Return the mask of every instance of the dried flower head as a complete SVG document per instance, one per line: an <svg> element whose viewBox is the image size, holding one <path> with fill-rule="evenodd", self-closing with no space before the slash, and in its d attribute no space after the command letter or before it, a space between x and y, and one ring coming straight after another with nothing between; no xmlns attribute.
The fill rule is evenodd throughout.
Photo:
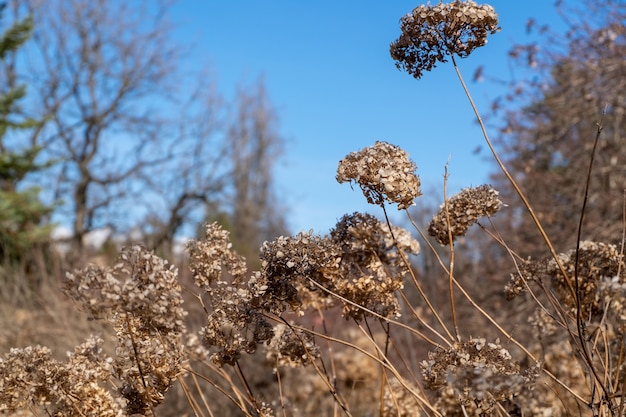
<svg viewBox="0 0 626 417"><path fill-rule="evenodd" d="M263 243L260 256L262 263L261 274L267 288L263 300L264 308L275 314L280 314L289 307L295 311L312 304L328 305L327 296L315 283L325 287L339 274L339 265L341 258L340 248L330 238L317 236L310 231L301 233L292 237L281 236L273 241ZM302 295L304 295L308 305L303 305Z"/></svg>
<svg viewBox="0 0 626 417"><path fill-rule="evenodd" d="M521 374L519 364L513 360L508 350L501 346L498 340L494 342L488 342L483 338L470 338L467 342L457 343L446 349L439 348L428 354L428 360L423 361L421 365L426 387L432 390L439 390L444 394L446 388L453 390L458 401L464 406L481 409L480 415L492 415L488 412L493 409L499 401L507 400L521 391L534 377L536 373Z"/></svg>
<svg viewBox="0 0 626 417"><path fill-rule="evenodd" d="M264 316L268 312L279 315L290 306L295 309L299 306L297 294L292 282L287 279L281 280L267 274L265 270L254 272L246 276L245 259L233 251L228 232L216 223L206 225L206 236L204 240L190 242L187 247L190 258L190 265L196 284L205 292L210 308L206 325L201 331L201 339L204 350L194 346L194 351L202 355L208 355L216 365L235 365L243 353L254 353L259 345L270 341L274 334L273 327ZM276 248L276 258L283 258L285 253Z"/></svg>
<svg viewBox="0 0 626 417"><path fill-rule="evenodd" d="M415 172L417 168L414 162L409 159L408 154L397 146L385 142L377 141L374 146L365 148L360 151L351 153L341 160L338 167L336 178L339 183L354 181L358 183L369 203L382 206L385 200L394 203L398 203L398 209L405 209L413 205L413 200L421 195L420 188L420 181Z"/></svg>
<svg viewBox="0 0 626 417"><path fill-rule="evenodd" d="M468 56L473 50L486 44L488 34L494 34L499 30L498 23L498 16L491 5L479 5L473 1L466 1L456 0L448 4L440 3L434 6L429 5L421 5L400 19L402 33L400 37L390 45L390 52L398 68L406 71L416 78L420 78L424 71L429 71L436 66L436 62L447 62L446 56L451 56L455 54L463 58Z"/></svg>
<svg viewBox="0 0 626 417"><path fill-rule="evenodd" d="M205 239L201 240L192 240L188 242L186 249L189 255L190 261L190 268L194 276L195 282L198 287L205 289L210 288L211 284L221 279L224 268L235 280L243 278L247 270L245 260L242 256L234 252L230 240L230 233L222 228L217 222L205 224Z"/></svg>
<svg viewBox="0 0 626 417"><path fill-rule="evenodd" d="M450 244L449 235L450 230L453 240L459 236L464 236L471 225L472 225L481 217L494 215L502 207L502 203L498 196L499 192L487 185L483 185L473 188L467 188L463 190L458 194L447 200L447 203L442 204L439 211L432 220L429 226L428 232L432 236L442 245Z"/></svg>
<svg viewBox="0 0 626 417"><path fill-rule="evenodd" d="M63 291L69 296L80 303L82 307L95 317L116 321L115 314L125 312L141 317L143 326L151 331L179 332L184 330L184 319L186 313L182 306L183 301L176 268L144 248L136 245L122 250L117 264L113 267L106 267L91 265L68 274Z"/></svg>
<svg viewBox="0 0 626 417"><path fill-rule="evenodd" d="M529 282L535 282L541 285L541 281L545 274L547 264L548 260L537 261L529 258L525 260L517 262L517 272L510 274L510 281L505 286L504 291L507 299L511 300L523 293L527 289Z"/></svg>
<svg viewBox="0 0 626 417"><path fill-rule="evenodd" d="M235 282L217 281L207 293L212 310L207 317L207 324L201 331L203 345L211 352L211 361L220 366L225 364L233 365L238 361L242 353L254 354L258 345L269 341L273 336L273 328L263 314L264 310L258 294L264 293L266 287L259 278L259 274L254 274L247 282Z"/></svg>
<svg viewBox="0 0 626 417"><path fill-rule="evenodd" d="M211 361L220 366L225 364L234 365L239 359L242 353L253 354L259 345L268 342L273 336L273 328L264 315L265 310L260 297L265 291L267 287L261 278L259 273L254 273L247 282L237 282L217 281L207 294L212 309L207 317L207 325L201 330L202 342L210 354Z"/></svg>
<svg viewBox="0 0 626 417"><path fill-rule="evenodd" d="M118 263L113 267L100 267L92 265L68 274L64 291L96 317L105 319L113 323L117 342L115 354L111 367L111 375L122 381L121 395L126 399L126 412L144 414L164 400L164 394L184 371L186 359L183 340L186 332L184 321L186 313L182 306L183 301L177 271L164 260L140 246L133 246L122 250Z"/></svg>
<svg viewBox="0 0 626 417"><path fill-rule="evenodd" d="M623 259L619 252L617 246L600 242L582 241L579 246L578 257L578 288L579 298L578 302L569 289L568 285L555 261L551 259L547 264L546 271L562 302L574 316L579 304L584 316L599 319L603 315L606 307L610 306L611 313L615 313L626 308L621 306L626 304L626 270ZM575 274L576 249L573 249L565 253L559 254L559 259L569 277L573 278Z"/></svg>
<svg viewBox="0 0 626 417"><path fill-rule="evenodd" d="M73 353L68 353L68 360L63 362L52 359L50 349L39 346L31 346L21 349L13 348L0 361L0 415L11 411L11 415L20 410L34 410L36 406L46 406L40 415L71 416L95 416L118 417L125 416L123 400L114 397L105 387L110 377L110 359L103 354L102 348L103 340L96 337L91 337L82 344L76 347Z"/></svg>
<svg viewBox="0 0 626 417"><path fill-rule="evenodd" d="M130 414L136 413L143 414L161 403L165 398L165 394L174 383L179 375L183 375L186 365L186 359L184 339L183 334L179 332L160 332L155 329L148 329L141 317L124 313L116 315L116 321L114 325L115 334L117 343L112 365L111 374L123 383L120 392L127 402L126 410Z"/></svg>
<svg viewBox="0 0 626 417"><path fill-rule="evenodd" d="M284 324L277 324L274 329L274 335L266 348L266 358L275 366L286 366L295 367L307 364L320 356L320 352L319 347L315 344L313 336L311 334Z"/></svg>
<svg viewBox="0 0 626 417"><path fill-rule="evenodd" d="M419 243L405 230L393 226L393 237L386 223L381 222L372 215L360 213L354 213L342 217L330 234L333 241L341 250L340 277L332 282L332 291L353 303L345 303L343 313L345 317L359 320L370 313L354 305L358 305L385 317L397 316L399 312L398 302L394 292L403 287L403 278L409 270L398 250L413 254L419 253Z"/></svg>

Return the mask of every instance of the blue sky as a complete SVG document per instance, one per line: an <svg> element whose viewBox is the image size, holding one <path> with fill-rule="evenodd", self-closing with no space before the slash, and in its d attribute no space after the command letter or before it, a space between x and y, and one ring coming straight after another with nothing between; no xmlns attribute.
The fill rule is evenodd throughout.
<svg viewBox="0 0 626 417"><path fill-rule="evenodd" d="M389 43L399 36L399 18L421 3L413 1L345 1L247 0L207 1L181 0L174 9L174 19L182 25L178 33L183 43L194 43L188 56L188 65L207 65L222 94L231 97L237 85L250 84L263 74L270 98L278 112L281 131L288 141L285 154L276 171L278 196L288 209L289 224L293 232L311 229L325 234L343 214L359 210L381 215L380 208L367 204L359 189L337 183L334 178L338 161L350 152L372 145L377 140L384 140L404 148L416 162L426 202L441 202L444 166L449 159L449 193L488 181L488 173L494 170L469 104L456 77L451 63L442 64L419 80L397 70L389 54ZM560 21L550 0L513 1L493 0L491 4L500 16L501 32L491 36L487 45L474 52L469 58L458 61L465 78L469 82L476 68L483 64L488 73L507 80L515 75L506 55L512 43L525 41L525 23L530 16L542 23L556 23ZM502 87L492 82L468 83L473 95L484 116L488 115L490 101L503 92ZM482 153L474 152L481 145Z"/></svg>

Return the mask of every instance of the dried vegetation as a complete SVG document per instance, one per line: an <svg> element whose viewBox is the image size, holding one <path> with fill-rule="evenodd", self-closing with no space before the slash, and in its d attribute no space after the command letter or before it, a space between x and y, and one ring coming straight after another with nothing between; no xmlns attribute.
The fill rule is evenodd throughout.
<svg viewBox="0 0 626 417"><path fill-rule="evenodd" d="M204 238L187 244L189 280L168 262L140 246L125 248L113 266L90 266L68 273L62 289L88 317L109 323L112 349L105 351L103 337L89 336L62 360L53 358L50 348L38 345L11 349L0 361L0 415L72 416L179 415L310 416L567 416L571 415L608 416L624 415L626 283L621 248L608 243L583 241L566 253L557 254L546 237L550 255L543 259L522 259L499 237L490 219L505 208L496 190L487 185L466 189L444 201L425 232L412 219L408 209L421 194L416 165L405 151L387 142L377 142L340 160L336 180L359 184L368 202L382 208L384 220L360 212L344 216L327 236L305 232L268 241L261 246L257 270L249 272L245 258L233 251L229 233L216 223L206 225ZM401 20L402 34L391 46L392 55L401 68L418 78L447 56L466 56L498 29L497 15L492 7L467 1L420 6ZM454 266L456 240L477 223L511 255L511 281L500 290L532 312L525 328L512 328L497 314L482 307L459 281ZM416 273L411 262L421 251L415 236L435 238L422 240L439 260L450 303L446 308L434 305L435 296ZM405 211L412 225L413 232L391 224L385 212L389 204ZM457 315L457 301L470 306L471 315ZM443 254L432 245L438 242L447 251ZM522 208L532 211L521 193ZM167 404L169 395L184 400Z"/></svg>

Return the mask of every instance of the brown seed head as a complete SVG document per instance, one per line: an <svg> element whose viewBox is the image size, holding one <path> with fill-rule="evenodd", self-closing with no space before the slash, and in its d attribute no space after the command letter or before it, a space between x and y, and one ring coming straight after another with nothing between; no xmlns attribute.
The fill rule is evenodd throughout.
<svg viewBox="0 0 626 417"><path fill-rule="evenodd" d="M449 229L451 232L453 241L457 236L464 236L471 225L475 223L480 217L494 215L502 207L502 203L498 196L499 192L487 185L483 185L473 188L467 188L463 190L458 194L449 199L446 204L442 204L439 211L434 217L430 223L428 231L440 244L445 245L449 244Z"/></svg>
<svg viewBox="0 0 626 417"><path fill-rule="evenodd" d="M444 394L449 390L454 394L457 410L459 404L468 405L482 409L485 415L496 415L489 412L497 407L497 402L509 399L518 394L527 385L533 382L536 375L531 367L526 371L520 372L520 365L512 357L508 350L501 345L499 341L489 342L484 338L471 338L465 342L458 342L446 349L438 348L428 354L428 360L422 361L421 366L426 388ZM444 412L442 405L438 402L437 406Z"/></svg>
<svg viewBox="0 0 626 417"><path fill-rule="evenodd" d="M463 1L457 0L446 4L440 3L434 6L428 5L421 5L400 19L402 33L399 38L390 45L390 52L392 57L396 62L396 66L417 78L422 76L423 71L429 71L436 66L436 62L447 62L445 57L455 54L463 58L468 56L475 49L487 43L487 35L496 33L499 29L498 24L498 16L491 5L479 5L473 1Z"/></svg>
<svg viewBox="0 0 626 417"><path fill-rule="evenodd" d="M398 203L398 209L405 209L413 205L413 200L421 195L420 188L420 181L415 172L417 168L414 162L409 159L408 154L397 146L385 142L377 141L374 146L365 148L360 151L351 153L341 160L338 167L336 178L339 183L348 182L358 182L369 204L382 205L386 200L392 203Z"/></svg>

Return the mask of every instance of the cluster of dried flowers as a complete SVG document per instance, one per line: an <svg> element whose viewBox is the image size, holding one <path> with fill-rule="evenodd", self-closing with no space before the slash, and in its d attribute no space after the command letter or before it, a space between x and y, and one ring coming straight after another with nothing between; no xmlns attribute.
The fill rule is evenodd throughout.
<svg viewBox="0 0 626 417"><path fill-rule="evenodd" d="M273 313L284 311L286 304L301 314L303 309L308 307L327 308L334 304L331 296L322 290L333 282L338 274L341 255L337 246L328 238L315 235L311 232L300 232L295 236L281 236L270 242L265 242L261 248L260 258L262 262L261 274L268 283L268 296L264 300Z"/></svg>
<svg viewBox="0 0 626 417"><path fill-rule="evenodd" d="M399 308L395 292L402 288L403 279L409 268L398 251L413 254L419 253L419 244L407 231L393 227L393 237L387 225L368 214L354 213L343 217L326 237L313 236L309 233L302 233L292 238L282 237L263 245L261 256L263 267L261 273L273 287L279 290L279 300L287 301L292 305L328 307L342 301L344 317L359 320L373 313L383 317L397 316Z"/></svg>
<svg viewBox="0 0 626 417"><path fill-rule="evenodd" d="M263 244L260 251L261 269L246 275L245 261L233 251L227 232L216 224L207 225L205 240L189 242L190 266L197 285L205 291L210 309L206 325L202 331L202 343L212 351L211 358L216 364L235 364L243 353L254 353L263 344L269 349L268 355L282 363L284 357L295 363L303 363L318 356L318 351L312 344L312 339L292 329L286 330L271 324L269 317L278 317L287 311L300 315L309 307L327 309L342 302L344 317L359 320L373 314L384 317L398 316L399 307L395 292L402 288L404 275L408 272L408 266L400 253L415 254L419 252L419 243L406 231L395 227L391 229L371 215L355 213L343 217L329 235L323 237L309 232L302 232L294 236L282 236Z"/></svg>
<svg viewBox="0 0 626 417"><path fill-rule="evenodd" d="M319 347L315 344L312 334L296 328L292 325L281 324L274 326L274 335L268 345L266 357L276 367L281 367L288 366L293 367L306 365L311 358L315 358L320 356Z"/></svg>
<svg viewBox="0 0 626 417"><path fill-rule="evenodd" d="M387 142L377 141L374 146L367 147L357 152L352 152L340 161L337 171L336 178L339 183L354 181L359 184L367 200L371 204L382 206L385 200L398 204L398 209L405 209L413 205L413 200L421 195L419 178L415 173L417 168L414 162L410 160L407 153L400 148Z"/></svg>
<svg viewBox="0 0 626 417"><path fill-rule="evenodd" d="M498 212L502 206L502 203L498 196L499 192L487 185L482 185L478 187L465 189L442 204L439 211L432 220L429 226L428 232L432 236L442 245L446 245L450 243L450 233L453 241L457 237L465 235L470 226L477 222L480 217L487 216L492 216Z"/></svg>
<svg viewBox="0 0 626 417"><path fill-rule="evenodd" d="M523 293L528 289L528 284L532 282L542 285L542 279L545 275L546 265L549 260L544 260L538 261L531 258L523 260L517 262L517 270L515 273L511 274L509 282L504 286L504 292L507 300L511 300Z"/></svg>
<svg viewBox="0 0 626 417"><path fill-rule="evenodd" d="M190 256L190 267L197 285L204 290L209 308L206 325L202 330L202 343L210 352L210 359L218 365L234 365L240 358L242 353L253 353L262 345L266 345L267 356L276 362L277 366L303 364L317 357L319 353L310 336L282 324L274 325L270 322L269 316L277 317L287 311L301 313L302 301L297 287L306 275L320 281L323 271L332 267L328 264L335 263L332 247L318 236L303 232L294 237L280 237L271 242L265 242L261 250L261 270L248 274L244 259L233 251L228 231L214 223L206 225L206 234L204 240L193 240L188 243L187 249Z"/></svg>
<svg viewBox="0 0 626 417"><path fill-rule="evenodd" d="M399 315L399 307L396 295L396 291L401 289L409 267L403 254L418 254L420 250L419 243L406 230L393 226L390 232L388 225L368 214L355 213L342 217L330 234L330 238L339 249L342 255L337 278L330 283L332 292L349 301L343 305L344 316L359 320L373 312L382 317L393 317Z"/></svg>
<svg viewBox="0 0 626 417"><path fill-rule="evenodd" d="M0 360L0 413L8 412L13 413L38 405L45 405L49 415L62 416L90 416L121 417L126 416L124 402L112 396L107 385L111 375L112 359L105 356L102 350L103 341L96 337L91 337L69 354L66 363L52 358L50 348L39 346L31 346L19 349L14 348Z"/></svg>
<svg viewBox="0 0 626 417"><path fill-rule="evenodd" d="M12 351L0 364L3 380L0 398L6 405L4 410L17 410L30 403L55 405L50 410L78 409L86 415L151 415L175 380L185 372L192 349L200 348L217 365L235 365L244 353L252 353L265 345L267 358L275 367L304 365L318 359L321 353L312 335L282 319L283 312L302 314L308 308L326 309L341 304L344 318L360 321L369 316L384 318L398 317L400 311L397 294L410 267L406 256L419 253L420 245L408 231L380 221L370 214L354 213L342 217L327 236L305 232L264 243L260 251L260 271L248 272L244 258L234 251L227 231L216 223L206 225L205 238L188 242L189 265L196 285L202 290L207 316L199 344L186 332L184 311L177 270L141 246L133 246L123 250L116 265L109 267L91 265L67 275L64 291L94 317L112 322L115 333L116 347L114 357L103 357L100 339L91 339L77 348L66 364L51 360L49 349L38 347ZM422 365L426 387L439 392L439 409L463 406L472 412L487 413L498 403L519 392L519 386L529 382L531 377L521 375L518 366L502 346L478 338L430 353ZM337 180L358 182L370 203L393 202L405 210L420 193L415 165L399 147L378 141L374 146L349 155L339 164ZM430 225L429 231L442 243L461 235L481 216L492 215L502 206L496 191L486 185L465 190L447 201ZM423 406L399 381L391 381L385 397L384 409L387 414L411 415ZM546 262L545 275L554 272ZM580 273L592 273L590 265ZM614 257L614 247L607 256Z"/></svg>
<svg viewBox="0 0 626 417"><path fill-rule="evenodd" d="M562 304L569 308L569 313L574 314L579 307L584 317L589 318L593 317L599 321L606 310L623 316L626 312L624 311L626 298L626 272L623 259L616 245L590 241L581 241L577 252L575 248L559 255L559 259L571 282L575 284L576 274L578 282L578 294L576 298L569 289L567 282L553 258L546 265L546 274L559 294ZM579 263L576 268L576 257Z"/></svg>
<svg viewBox="0 0 626 417"><path fill-rule="evenodd" d="M95 416L154 415L154 408L163 402L165 394L178 378L186 372L188 355L184 346L188 336L184 322L187 313L184 309L177 269L141 246L133 246L122 250L117 263L111 267L91 265L68 274L63 290L94 318L111 322L115 335L115 351L111 358L103 354L101 339L93 337L74 349L66 362L54 361L48 348L37 346L13 350L0 361L0 411L18 412L26 408L43 407L49 415L70 416Z"/></svg>
<svg viewBox="0 0 626 417"><path fill-rule="evenodd" d="M67 275L64 291L95 318L109 320L115 331L116 350L113 358L102 358L99 342L89 341L70 358L76 376L66 369L68 365L52 361L45 347L13 352L1 365L0 370L21 376L17 381L29 381L25 387L0 392L13 410L30 403L54 402L57 408L78 407L84 410L106 407L110 414L98 410L99 415L135 414L151 415L175 380L185 372L188 358L197 350L218 365L235 365L244 353L251 353L265 345L267 358L277 366L300 366L317 359L320 353L313 337L292 324L275 324L286 311L300 316L308 308L325 309L341 304L344 318L360 321L369 316L384 318L398 317L400 311L397 294L410 267L406 256L419 253L420 245L408 231L385 223L368 214L354 213L342 217L327 236L305 232L264 243L260 251L260 271L248 272L244 258L233 251L228 232L216 223L206 225L205 238L188 242L189 265L195 283L203 292L207 316L198 341L186 332L183 304L177 270L141 246L133 246L122 251L117 264L111 267L90 265ZM378 141L374 146L349 155L339 164L337 180L358 182L370 203L392 202L405 209L420 195L416 166L399 147ZM473 192L463 205L453 198L449 204L453 211L464 210L452 219L459 224L471 223L472 216L490 211L500 203ZM39 383L31 381L43 381L57 390L56 397L42 389L32 390ZM89 372L81 384L76 381L81 372ZM110 381L115 381L114 390L101 388ZM50 368L56 377L54 384L46 373ZM485 189L487 197L498 196L493 190ZM458 235L463 226L455 226L453 234ZM41 364L36 368L29 366L29 362Z"/></svg>
<svg viewBox="0 0 626 417"><path fill-rule="evenodd" d="M121 382L120 393L125 400L128 414L150 414L152 409L163 401L165 393L185 370L186 360L184 345L186 330L184 320L186 313L182 306L182 299L177 270L162 259L140 246L133 246L122 250L118 264L112 267L90 266L66 275L65 292L95 317L105 319L113 323L116 336L115 356L110 365L110 375Z"/></svg>
<svg viewBox="0 0 626 417"><path fill-rule="evenodd" d="M508 299L528 292L532 294L529 301L536 311L528 319L535 336L535 343L529 344L526 348L541 355L553 375L570 390L580 393L588 392L588 380L585 376L591 366L599 375L609 375L617 382L609 389L622 390L622 385L616 378L624 373L623 356L626 331L626 271L623 257L617 245L592 241L581 241L578 248L557 255L558 262L553 258L537 260L529 259L519 265L518 271L511 275L511 279L505 289ZM579 405L558 391L559 387L538 385L534 396L527 396L527 409L561 401L570 401L563 406L566 410ZM587 347L590 355L579 363L573 361L579 354L581 340L590 341ZM537 305L537 300L543 300L542 294L549 294L550 302Z"/></svg>
<svg viewBox="0 0 626 417"><path fill-rule="evenodd" d="M233 250L228 232L215 223L206 225L206 238L189 242L187 250L194 279L207 301L206 324L200 332L202 348L217 365L236 365L243 353L253 353L264 344L267 360L276 366L302 366L319 358L320 352L312 334L281 318L284 312L301 314L308 308L326 309L341 304L344 318L361 321L370 316L384 318L399 317L397 294L410 267L406 255L419 253L420 245L406 230L384 223L369 214L355 213L343 216L327 237L305 232L263 243L260 254L261 270L248 272L245 260ZM163 402L165 393L187 369L188 347L200 346L186 330L177 270L152 253L137 245L123 250L117 264L112 267L89 266L68 275L64 291L94 317L112 322L115 331L116 349L113 358L103 355L102 340L93 336L69 353L67 363L52 359L50 349L41 346L13 349L0 360L0 413L16 412L34 405L43 405L50 416L97 416L154 415L153 409ZM489 342L483 338L471 338L431 352L421 365L425 388L437 392L433 407L442 415L501 415L506 406L538 377L538 365L523 372L499 341ZM579 250L559 255L559 260L569 277L576 276L577 291L573 294L570 281L554 260L524 262L506 290L511 297L522 292L531 280L540 283L547 276L570 316L582 311L586 319L604 320L622 340L626 330L626 280L623 259L614 245L583 241ZM421 5L401 19L402 34L390 47L397 66L418 78L451 55L466 56L487 42L487 35L498 31L498 17L492 6L457 0L447 4ZM338 165L336 180L358 184L369 203L384 207L385 202L397 204L399 210L408 209L421 194L415 163L397 146L381 141L345 157ZM429 234L443 245L463 235L480 217L493 215L503 206L495 189L485 185L466 189L446 201L429 225ZM414 394L422 389L393 377L387 380L380 415L421 415L425 410L424 399ZM347 365L347 376L338 372L339 379L370 381L378 379L378 361L364 368L358 357L343 350L334 359ZM554 320L543 308L530 318L540 335L556 332ZM260 415L273 415L270 405L259 402L256 408Z"/></svg>
<svg viewBox="0 0 626 417"><path fill-rule="evenodd" d="M264 315L260 300L264 295L268 288L263 279L257 274L246 277L247 270L244 258L234 252L229 237L229 233L216 223L206 224L204 240L191 240L186 247L190 257L190 266L196 285L202 289L207 296L210 310L207 317L207 323L201 332L203 345L211 351L211 360L218 365L228 364L233 365L238 361L242 353L254 353L259 345L270 341L274 334L272 326Z"/></svg>
<svg viewBox="0 0 626 417"><path fill-rule="evenodd" d="M436 62L446 62L446 56L457 55L463 58L468 56L473 50L486 44L488 34L494 34L499 30L498 23L498 16L493 8L489 5L479 5L473 1L456 0L450 3L440 3L434 6L428 5L420 5L410 13L401 18L401 36L391 44L390 49L391 56L396 62L396 66L417 78L421 77L424 71L429 71L436 66Z"/></svg>
<svg viewBox="0 0 626 417"><path fill-rule="evenodd" d="M244 279L247 269L245 259L233 251L230 239L230 233L216 223L205 224L205 240L192 240L188 242L186 249L190 259L190 263L189 267L193 274L196 286L205 290L210 291L214 283L220 280L221 276L225 272L232 277L236 281Z"/></svg>
<svg viewBox="0 0 626 417"><path fill-rule="evenodd" d="M529 283L534 282L543 285L549 283L557 296L561 305L571 317L576 317L578 308L586 321L598 324L602 321L620 334L626 334L626 325L622 324L626 318L626 270L623 257L616 245L591 241L582 241L578 248L558 255L559 261L567 276L566 278L554 259L528 260L521 265L518 272L511 275L511 279L505 289L508 297L513 298L527 289Z"/></svg>
<svg viewBox="0 0 626 417"><path fill-rule="evenodd" d="M446 409L454 410L458 413L460 406L464 407L469 415L492 415L493 410L503 402L510 400L519 393L538 376L538 369L534 367L521 373L519 364L513 360L508 350L502 346L498 340L494 342L488 342L483 338L471 338L465 342L458 342L446 349L439 348L428 354L428 360L422 361L421 366L426 388L440 392L439 402L434 406L442 411Z"/></svg>

